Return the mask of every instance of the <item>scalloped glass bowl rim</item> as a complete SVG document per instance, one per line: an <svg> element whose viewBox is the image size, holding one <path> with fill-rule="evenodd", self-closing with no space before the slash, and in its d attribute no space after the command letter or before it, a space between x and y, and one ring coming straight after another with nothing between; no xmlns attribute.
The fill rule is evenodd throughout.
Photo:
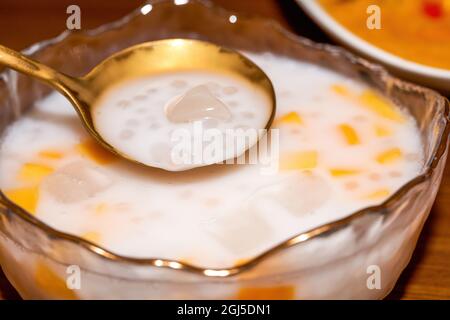
<svg viewBox="0 0 450 320"><path fill-rule="evenodd" d="M206 268L175 260L155 258L134 258L116 254L82 238L56 230L41 221L11 201L1 191L0 204L4 203L6 208L52 237L72 242L107 260L138 265L146 265L159 268L166 268L174 270L190 272L207 277L220 278L233 276L252 268L274 253L326 234L328 235L339 230L361 216L376 212L384 212L397 200L401 201L403 196L413 187L430 179L433 170L439 163L447 148L447 141L450 131L450 119L449 102L435 91L403 81L392 76L382 67L362 59L340 47L324 44L317 44L310 40L291 33L276 22L269 19L251 15L239 14L239 19L256 20L275 28L282 36L306 46L315 48L329 53L338 54L350 61L358 64L372 72L377 73L385 81L389 80L398 85L402 85L406 88L415 89L428 94L434 95L444 103L444 115L445 127L438 139L437 146L432 154L432 161L425 166L424 172L404 185L385 201L379 205L367 207L351 214L345 218L327 223L292 237L278 244L241 264L228 268ZM97 28L80 32L84 36L95 36L107 31L125 26L130 21L141 14L140 7L118 20L105 24ZM25 49L23 53L31 55L44 48L60 42L73 33L69 31L65 31L52 39L41 41ZM214 14L231 16L232 12L202 0L190 0L190 3L194 2L202 5L209 10L214 10ZM156 3L169 2L169 0L160 0Z"/></svg>

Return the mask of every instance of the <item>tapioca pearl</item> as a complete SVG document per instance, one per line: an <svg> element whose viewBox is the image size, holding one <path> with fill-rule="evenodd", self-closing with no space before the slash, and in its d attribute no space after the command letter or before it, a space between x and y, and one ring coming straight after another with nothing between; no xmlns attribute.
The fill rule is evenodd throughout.
<svg viewBox="0 0 450 320"><path fill-rule="evenodd" d="M378 173L370 173L368 177L370 180L375 181L379 181L381 179L381 175Z"/></svg>
<svg viewBox="0 0 450 320"><path fill-rule="evenodd" d="M420 156L418 154L412 153L407 153L405 156L405 160L409 162L416 162L420 160Z"/></svg>
<svg viewBox="0 0 450 320"><path fill-rule="evenodd" d="M148 94L153 94L157 92L159 90L156 88L148 88L145 92Z"/></svg>
<svg viewBox="0 0 450 320"><path fill-rule="evenodd" d="M204 201L204 205L207 207L217 207L221 202L221 200L217 198L211 197L210 198L206 198Z"/></svg>
<svg viewBox="0 0 450 320"><path fill-rule="evenodd" d="M403 176L403 173L399 171L390 171L389 174L390 177L395 178L399 178Z"/></svg>
<svg viewBox="0 0 450 320"><path fill-rule="evenodd" d="M236 101L230 101L225 103L230 107L233 107L234 108L239 106L239 103Z"/></svg>
<svg viewBox="0 0 450 320"><path fill-rule="evenodd" d="M324 97L322 96L312 96L311 99L312 101L318 103L318 102L322 102L324 99Z"/></svg>
<svg viewBox="0 0 450 320"><path fill-rule="evenodd" d="M149 124L148 128L151 130L155 130L161 128L161 125L157 122L153 122Z"/></svg>
<svg viewBox="0 0 450 320"><path fill-rule="evenodd" d="M245 111L243 112L241 112L241 116L246 119L253 119L255 118L255 114L253 112Z"/></svg>
<svg viewBox="0 0 450 320"><path fill-rule="evenodd" d="M222 89L222 92L227 95L232 95L237 93L238 92L238 88L233 86L227 86Z"/></svg>
<svg viewBox="0 0 450 320"><path fill-rule="evenodd" d="M119 138L123 140L127 140L133 137L134 133L134 131L127 129L123 130L122 130L119 135Z"/></svg>
<svg viewBox="0 0 450 320"><path fill-rule="evenodd" d="M356 181L347 181L346 183L345 181L344 188L349 191L354 191L359 188L359 183Z"/></svg>
<svg viewBox="0 0 450 320"><path fill-rule="evenodd" d="M352 119L353 120L356 122L360 123L363 122L367 122L368 120L368 118L364 115L355 115L357 116L353 116Z"/></svg>
<svg viewBox="0 0 450 320"><path fill-rule="evenodd" d="M130 106L131 105L131 101L127 100L120 100L117 104L118 107L125 108Z"/></svg>
<svg viewBox="0 0 450 320"><path fill-rule="evenodd" d="M185 88L188 84L186 81L178 79L179 80L176 80L172 81L170 85L173 87L177 89Z"/></svg>
<svg viewBox="0 0 450 320"><path fill-rule="evenodd" d="M126 126L128 127L132 127L139 126L140 122L138 119L132 118L133 119L128 119L125 123Z"/></svg>
<svg viewBox="0 0 450 320"><path fill-rule="evenodd" d="M143 224L141 223L145 221L145 218L143 217L137 216L133 216L135 217L130 217L128 221L132 224L137 225Z"/></svg>
<svg viewBox="0 0 450 320"><path fill-rule="evenodd" d="M300 135L302 134L302 130L301 130L298 128L290 128L289 131L290 134L295 135Z"/></svg>
<svg viewBox="0 0 450 320"><path fill-rule="evenodd" d="M143 122L149 124L155 122L156 120L155 116L153 115L150 115L146 116L143 120L145 121Z"/></svg>
<svg viewBox="0 0 450 320"><path fill-rule="evenodd" d="M149 112L149 108L141 107L139 108L138 108L135 110L137 114L144 114L148 112Z"/></svg>
<svg viewBox="0 0 450 320"><path fill-rule="evenodd" d="M221 87L220 86L218 83L210 81L205 84L208 88L210 90L213 92L217 93L217 91L219 91Z"/></svg>
<svg viewBox="0 0 450 320"><path fill-rule="evenodd" d="M246 130L250 129L250 126L249 126L245 124L238 124L234 126L233 129L236 130Z"/></svg>
<svg viewBox="0 0 450 320"><path fill-rule="evenodd" d="M178 198L183 199L188 199L192 198L193 194L193 191L188 189L184 190L183 190L177 193Z"/></svg>
<svg viewBox="0 0 450 320"><path fill-rule="evenodd" d="M133 100L138 101L143 101L147 99L147 96L142 94L140 94L135 96L134 95Z"/></svg>
<svg viewBox="0 0 450 320"><path fill-rule="evenodd" d="M320 112L316 111L311 111L313 112L305 113L306 118L307 117L313 119L321 118L322 114Z"/></svg>
<svg viewBox="0 0 450 320"><path fill-rule="evenodd" d="M138 225L147 220L157 220L163 217L163 212L159 210L152 210L145 213L144 214L144 215L133 216L129 218L129 221L133 224Z"/></svg>
<svg viewBox="0 0 450 320"><path fill-rule="evenodd" d="M202 125L204 129L206 129L217 128L219 124L219 121L216 119L211 118L207 118L202 121Z"/></svg>

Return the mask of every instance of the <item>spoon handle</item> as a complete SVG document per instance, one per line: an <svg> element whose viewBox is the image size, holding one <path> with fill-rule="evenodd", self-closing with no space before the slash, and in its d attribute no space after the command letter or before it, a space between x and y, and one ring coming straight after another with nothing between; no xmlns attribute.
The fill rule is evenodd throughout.
<svg viewBox="0 0 450 320"><path fill-rule="evenodd" d="M0 63L21 73L37 78L47 83L57 90L64 94L69 96L80 89L80 84L76 79L61 73L34 60L27 57L16 51L4 46L0 45Z"/></svg>

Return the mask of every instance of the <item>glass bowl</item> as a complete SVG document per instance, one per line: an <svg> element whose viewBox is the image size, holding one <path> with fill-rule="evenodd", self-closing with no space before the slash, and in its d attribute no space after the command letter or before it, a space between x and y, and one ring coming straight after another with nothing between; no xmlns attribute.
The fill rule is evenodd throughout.
<svg viewBox="0 0 450 320"><path fill-rule="evenodd" d="M27 54L62 71L75 76L81 76L102 60L115 52L132 45L151 40L180 37L206 40L237 49L258 52L271 52L322 66L363 82L408 110L416 119L421 133L426 161L422 174L405 185L381 205L366 208L341 219L302 233L239 265L210 269L181 262L155 258L137 259L117 255L80 238L59 232L44 224L0 194L0 263L8 278L23 298L42 299L234 299L260 298L275 299L375 299L384 297L389 293L411 256L421 229L433 203L440 183L447 155L449 127L449 102L435 92L391 77L383 68L369 63L339 48L315 43L287 32L275 23L264 19L247 17L218 8L207 2L195 0L176 3L168 1L151 1L119 21L86 32L64 33L57 38L39 43L26 50ZM50 89L30 78L8 71L1 74L0 85L0 132L30 107L33 102L49 94ZM373 281L376 275L382 282Z"/></svg>

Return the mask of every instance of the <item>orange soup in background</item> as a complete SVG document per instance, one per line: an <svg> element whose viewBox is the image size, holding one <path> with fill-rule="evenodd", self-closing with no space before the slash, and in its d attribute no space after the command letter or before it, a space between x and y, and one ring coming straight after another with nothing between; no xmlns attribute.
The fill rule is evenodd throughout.
<svg viewBox="0 0 450 320"><path fill-rule="evenodd" d="M450 70L450 0L319 0L324 9L341 24L355 34L378 47L405 59L426 65ZM368 29L367 20L371 14L367 13L367 8L371 5L378 5L381 10L381 29Z"/></svg>

